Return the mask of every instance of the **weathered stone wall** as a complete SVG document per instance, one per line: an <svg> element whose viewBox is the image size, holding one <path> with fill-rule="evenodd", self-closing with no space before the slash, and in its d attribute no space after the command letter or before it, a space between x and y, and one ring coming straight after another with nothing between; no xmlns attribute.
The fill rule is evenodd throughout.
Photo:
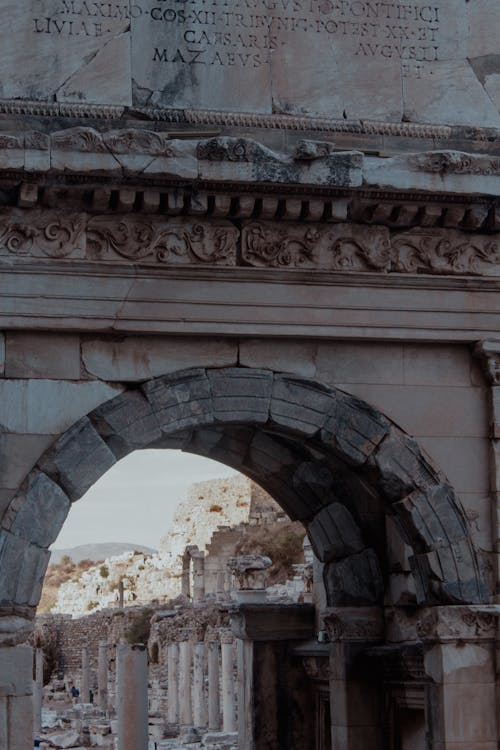
<svg viewBox="0 0 500 750"><path fill-rule="evenodd" d="M488 449L487 387L477 362L468 346L445 344L441 345L351 342L298 342L258 339L238 341L232 339L157 337L138 339L134 337L111 338L37 333L29 334L11 332L0 338L3 361L0 395L7 408L2 423L5 431L0 434L0 457L4 470L0 479L0 514L5 511L19 484L44 451L61 432L94 407L124 390L124 382L144 379L193 366L241 365L277 369L313 378L338 387L368 401L416 438L443 471L461 496L471 523L473 538L482 549L491 549Z"/></svg>
<svg viewBox="0 0 500 750"><path fill-rule="evenodd" d="M187 8L144 0L128 3L89 3L78 0L32 0L22 6L11 0L3 7L9 20L0 33L2 56L2 98L31 99L67 104L83 102L121 107L217 110L249 113L323 116L351 121L360 118L398 122L424 122L499 127L500 96L498 91L497 34L500 17L496 0L466 3L461 0L420 0L413 3L315 0L274 1L262 0L230 7L221 0L206 7L201 0L194 1Z"/></svg>

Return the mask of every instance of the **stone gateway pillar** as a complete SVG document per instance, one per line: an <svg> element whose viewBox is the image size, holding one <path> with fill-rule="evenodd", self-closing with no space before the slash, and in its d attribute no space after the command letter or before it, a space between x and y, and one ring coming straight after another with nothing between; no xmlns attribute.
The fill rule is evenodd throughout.
<svg viewBox="0 0 500 750"><path fill-rule="evenodd" d="M0 749L5 750L31 750L33 737L33 649L27 646L0 647Z"/></svg>
<svg viewBox="0 0 500 750"><path fill-rule="evenodd" d="M179 703L178 699L179 687L179 643L172 643L168 645L167 654L167 669L168 689L167 693L168 697L168 722L172 725L177 725L179 721Z"/></svg>
<svg viewBox="0 0 500 750"><path fill-rule="evenodd" d="M42 722L42 710L43 688L43 661L44 657L42 648L37 648L35 654L35 677L33 689L33 730L36 735L41 730Z"/></svg>
<svg viewBox="0 0 500 750"><path fill-rule="evenodd" d="M99 641L98 662L98 704L100 709L105 712L108 710L108 645L105 639Z"/></svg>
<svg viewBox="0 0 500 750"><path fill-rule="evenodd" d="M117 689L116 703L118 723L118 739L117 750L148 750L148 668L146 647L142 644L118 644L117 649L117 671L116 675Z"/></svg>
<svg viewBox="0 0 500 750"><path fill-rule="evenodd" d="M81 680L80 699L82 703L90 703L90 679L89 660L88 645L85 640L82 644L81 667Z"/></svg>

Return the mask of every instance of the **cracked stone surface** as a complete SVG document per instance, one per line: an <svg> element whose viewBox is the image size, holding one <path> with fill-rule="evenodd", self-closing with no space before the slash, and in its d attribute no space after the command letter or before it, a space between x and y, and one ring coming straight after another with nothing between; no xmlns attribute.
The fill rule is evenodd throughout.
<svg viewBox="0 0 500 750"><path fill-rule="evenodd" d="M95 3L84 0L29 0L21 5L9 0L2 7L9 21L0 28L1 97L123 106L230 111L265 114L308 115L348 120L366 119L383 121L500 127L500 58L498 41L499 13L497 1L460 2L445 0L415 4L320 0L283 0L271 3L261 0L232 7L222 0L166 4L153 0Z"/></svg>

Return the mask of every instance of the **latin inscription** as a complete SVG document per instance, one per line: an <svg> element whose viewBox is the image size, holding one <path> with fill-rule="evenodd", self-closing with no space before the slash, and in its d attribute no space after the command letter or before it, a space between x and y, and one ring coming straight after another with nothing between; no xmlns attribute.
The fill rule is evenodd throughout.
<svg viewBox="0 0 500 750"><path fill-rule="evenodd" d="M148 0L133 2L96 2L92 0L52 0L50 13L40 14L32 19L33 34L60 37L103 37L117 30L117 22L132 24L135 18L146 20L151 26L151 47L144 46L144 55L149 55L151 64L161 66L204 66L258 68L270 64L274 55L279 55L282 48L291 45L295 34L310 39L312 55L316 38L328 39L332 49L341 46L343 52L347 42L349 54L369 64L370 60L392 60L401 65L404 75L420 76L423 67L439 60L442 14L438 6L427 2L396 3L373 0Z"/></svg>

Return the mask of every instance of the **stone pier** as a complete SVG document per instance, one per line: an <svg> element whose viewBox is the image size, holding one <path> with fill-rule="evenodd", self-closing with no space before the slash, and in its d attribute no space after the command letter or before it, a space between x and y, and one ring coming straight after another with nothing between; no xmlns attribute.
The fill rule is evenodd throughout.
<svg viewBox="0 0 500 750"><path fill-rule="evenodd" d="M179 724L184 727L189 727L193 725L192 695L191 688L191 674L192 652L192 646L189 640L184 640L179 645Z"/></svg>
<svg viewBox="0 0 500 750"><path fill-rule="evenodd" d="M204 642L198 642L194 644L193 655L193 722L196 729L206 729L208 723L207 710L207 704L205 692L205 646Z"/></svg>
<svg viewBox="0 0 500 750"><path fill-rule="evenodd" d="M236 732L236 727L235 703L234 694L234 670L233 647L233 640L232 635L224 632L221 636L222 668L222 700L223 732Z"/></svg>
<svg viewBox="0 0 500 750"><path fill-rule="evenodd" d="M212 731L218 731L220 728L220 680L219 657L219 642L216 640L210 640L208 643L208 728Z"/></svg>
<svg viewBox="0 0 500 750"><path fill-rule="evenodd" d="M0 647L0 749L5 750L27 750L33 747L33 652L31 647L22 645L11 647Z"/></svg>
<svg viewBox="0 0 500 750"><path fill-rule="evenodd" d="M172 725L177 725L179 721L179 643L172 643L168 645L167 653L168 705L168 722Z"/></svg>
<svg viewBox="0 0 500 750"><path fill-rule="evenodd" d="M89 659L88 644L85 640L82 644L81 663L81 680L80 699L82 703L90 703L90 680Z"/></svg>
<svg viewBox="0 0 500 750"><path fill-rule="evenodd" d="M198 603L204 600L205 596L205 564L204 553L201 551L194 551L191 555L192 560L193 578L193 602Z"/></svg>
<svg viewBox="0 0 500 750"><path fill-rule="evenodd" d="M98 661L98 704L100 709L105 712L108 710L108 645L106 640L99 640Z"/></svg>
<svg viewBox="0 0 500 750"><path fill-rule="evenodd" d="M35 678L33 688L33 730L36 735L41 730L42 724L42 711L43 689L43 663L44 657L42 648L37 648L35 652Z"/></svg>
<svg viewBox="0 0 500 750"><path fill-rule="evenodd" d="M116 696L118 727L118 735L117 750L148 750L148 668L146 647L141 644L119 644L117 647Z"/></svg>

